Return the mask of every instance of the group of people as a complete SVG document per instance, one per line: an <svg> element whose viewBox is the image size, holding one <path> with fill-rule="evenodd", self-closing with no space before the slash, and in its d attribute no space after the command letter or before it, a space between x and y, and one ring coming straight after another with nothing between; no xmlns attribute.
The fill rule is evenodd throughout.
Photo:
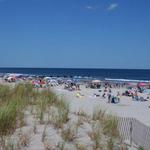
<svg viewBox="0 0 150 150"><path fill-rule="evenodd" d="M117 92L117 95L113 95L111 89L109 89L107 94L105 93L106 91L105 89L104 92L102 96L102 98L106 99L107 98L108 99L108 103L115 103L113 104L118 103L120 102L120 95L121 97L120 92Z"/></svg>
<svg viewBox="0 0 150 150"><path fill-rule="evenodd" d="M137 91L133 94L132 92L132 100L137 101L148 101L149 100L149 96L146 97L148 98L145 98L141 96L139 96Z"/></svg>
<svg viewBox="0 0 150 150"><path fill-rule="evenodd" d="M70 91L80 91L80 85L72 82L73 83L66 83L64 87L64 89L66 89Z"/></svg>

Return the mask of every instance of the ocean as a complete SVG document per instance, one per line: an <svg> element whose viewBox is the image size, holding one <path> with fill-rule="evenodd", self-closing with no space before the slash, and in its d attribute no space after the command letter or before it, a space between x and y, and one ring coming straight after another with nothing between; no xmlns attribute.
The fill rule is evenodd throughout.
<svg viewBox="0 0 150 150"><path fill-rule="evenodd" d="M100 79L107 79L105 78L112 80L110 79L119 80L141 80L150 81L150 68L149 70L147 69L83 69L65 68L0 68L0 73L17 73L22 74L39 75L49 76L62 77L86 77L84 78L90 77Z"/></svg>
<svg viewBox="0 0 150 150"><path fill-rule="evenodd" d="M105 79L107 78L109 80L113 79L116 80L141 80L150 81L150 69L83 69L65 68L0 68L0 73L17 73L22 74L39 75L49 76L62 77L86 77L84 78L90 77L100 79Z"/></svg>

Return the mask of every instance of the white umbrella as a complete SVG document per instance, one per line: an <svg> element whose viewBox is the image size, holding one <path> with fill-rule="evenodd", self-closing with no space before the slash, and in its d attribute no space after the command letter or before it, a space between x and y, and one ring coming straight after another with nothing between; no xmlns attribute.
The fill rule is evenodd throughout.
<svg viewBox="0 0 150 150"><path fill-rule="evenodd" d="M98 80L93 80L92 83L100 83L102 81Z"/></svg>

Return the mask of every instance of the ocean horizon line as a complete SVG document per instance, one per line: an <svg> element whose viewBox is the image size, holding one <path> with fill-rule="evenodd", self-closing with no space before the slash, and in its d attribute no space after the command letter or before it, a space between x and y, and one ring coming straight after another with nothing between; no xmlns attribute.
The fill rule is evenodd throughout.
<svg viewBox="0 0 150 150"><path fill-rule="evenodd" d="M150 70L150 68L93 68L95 67L91 68L87 68L87 67L84 68L80 67L82 68L74 67L0 67L0 69L77 69L81 70L79 69L83 70L87 70L85 69L92 70Z"/></svg>

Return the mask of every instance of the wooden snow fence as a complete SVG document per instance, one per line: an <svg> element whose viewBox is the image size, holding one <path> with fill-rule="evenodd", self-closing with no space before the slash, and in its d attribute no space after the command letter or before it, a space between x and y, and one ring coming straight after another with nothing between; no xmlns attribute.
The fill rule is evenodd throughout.
<svg viewBox="0 0 150 150"><path fill-rule="evenodd" d="M123 141L130 141L130 144L134 143L135 144L139 146L141 146L145 149L143 150L150 150L150 127L148 126L147 126L136 119L135 118L121 117L117 117L118 123L118 130Z"/></svg>

